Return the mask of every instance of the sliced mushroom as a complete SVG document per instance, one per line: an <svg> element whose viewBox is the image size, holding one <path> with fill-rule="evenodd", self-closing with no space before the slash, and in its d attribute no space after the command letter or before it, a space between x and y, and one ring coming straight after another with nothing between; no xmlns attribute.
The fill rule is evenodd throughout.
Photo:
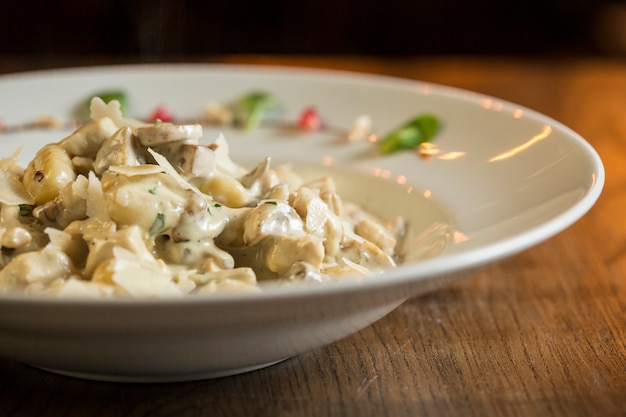
<svg viewBox="0 0 626 417"><path fill-rule="evenodd" d="M58 227L65 228L72 222L76 220L81 220L87 217L87 194L88 182L87 178L81 175L74 181L68 184L64 187L56 198L42 205L38 206L33 209L33 216L44 225L49 226L53 226L58 225Z"/></svg>
<svg viewBox="0 0 626 417"><path fill-rule="evenodd" d="M165 157L173 166L177 167L189 177L200 177L207 178L215 171L215 154L213 150L206 146L194 144L190 144L175 142L155 146L154 150Z"/></svg>
<svg viewBox="0 0 626 417"><path fill-rule="evenodd" d="M268 171L270 167L270 163L271 159L267 157L252 170L242 177L239 180L244 187L251 188L258 180L262 178L264 174Z"/></svg>
<svg viewBox="0 0 626 417"><path fill-rule="evenodd" d="M102 145L95 158L94 165L94 170L99 176L111 166L133 166L140 165L134 148L132 130L128 127L123 127L118 130L103 142Z"/></svg>
<svg viewBox="0 0 626 417"><path fill-rule="evenodd" d="M89 172L94 170L94 159L80 156L75 156L71 158L72 167L73 166L75 171L79 174L87 176Z"/></svg>
<svg viewBox="0 0 626 417"><path fill-rule="evenodd" d="M167 123L159 123L151 125L145 126L135 129L135 134L142 145L149 147L162 144L182 141L188 143L197 143L198 139L201 138L203 133L202 126L198 124L188 125L178 125Z"/></svg>
<svg viewBox="0 0 626 417"><path fill-rule="evenodd" d="M110 118L106 117L100 119L94 120L87 123L79 128L73 133L59 142L59 146L67 152L70 157L79 156L94 159L100 148L103 142L119 129L118 127Z"/></svg>
<svg viewBox="0 0 626 417"><path fill-rule="evenodd" d="M264 195L262 199L269 200L273 200L288 201L290 194L290 188L288 184L277 184L269 189Z"/></svg>
<svg viewBox="0 0 626 417"><path fill-rule="evenodd" d="M324 226L324 247L327 255L334 255L340 251L344 235L344 224L338 216L332 212L329 212Z"/></svg>
<svg viewBox="0 0 626 417"><path fill-rule="evenodd" d="M228 221L225 225L223 231L216 237L216 242L220 247L237 248L245 245L243 238L245 222L249 213L253 209L248 207L238 208L233 209L223 207L229 210Z"/></svg>
<svg viewBox="0 0 626 417"><path fill-rule="evenodd" d="M319 196L329 207L335 214L341 216L343 211L343 206L342 201L337 192L335 181L330 177L323 177L303 184L303 187L309 188L314 190L318 190Z"/></svg>
<svg viewBox="0 0 626 417"><path fill-rule="evenodd" d="M19 205L0 205L0 243L2 247L11 249L11 251L1 254L4 261L23 253L40 249L48 243L48 237L42 232L40 227L34 225L28 220L22 222L22 211Z"/></svg>

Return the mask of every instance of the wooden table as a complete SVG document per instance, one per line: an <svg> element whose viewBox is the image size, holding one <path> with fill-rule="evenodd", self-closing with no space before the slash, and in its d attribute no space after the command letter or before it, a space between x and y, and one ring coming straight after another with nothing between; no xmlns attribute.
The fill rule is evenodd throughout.
<svg viewBox="0 0 626 417"><path fill-rule="evenodd" d="M596 206L582 220L549 241L490 267L454 285L422 297L411 299L379 322L343 340L257 372L202 382L167 384L120 384L93 382L63 377L0 358L0 416L349 416L626 416L626 61L602 59L541 60L467 57L394 59L390 58L229 56L206 59L202 62L240 62L334 68L400 76L465 88L505 99L540 111L568 125L590 141L604 159L607 175L605 190ZM32 60L0 58L0 72L60 66L115 62L106 58L71 60Z"/></svg>

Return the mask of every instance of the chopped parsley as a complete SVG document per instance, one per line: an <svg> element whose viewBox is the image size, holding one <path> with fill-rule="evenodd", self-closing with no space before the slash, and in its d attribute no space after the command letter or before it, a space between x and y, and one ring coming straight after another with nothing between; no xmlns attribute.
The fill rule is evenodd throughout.
<svg viewBox="0 0 626 417"><path fill-rule="evenodd" d="M166 229L165 221L166 217L163 213L158 213L155 218L155 219L149 229L148 232L150 236L154 236L163 233Z"/></svg>
<svg viewBox="0 0 626 417"><path fill-rule="evenodd" d="M19 205L19 216L26 217L31 215L33 207L29 205L24 204L20 204L22 205Z"/></svg>
<svg viewBox="0 0 626 417"><path fill-rule="evenodd" d="M218 208L222 207L222 205L218 203L214 203L213 206L213 207ZM207 212L211 215L212 215L211 208L209 207L207 207Z"/></svg>

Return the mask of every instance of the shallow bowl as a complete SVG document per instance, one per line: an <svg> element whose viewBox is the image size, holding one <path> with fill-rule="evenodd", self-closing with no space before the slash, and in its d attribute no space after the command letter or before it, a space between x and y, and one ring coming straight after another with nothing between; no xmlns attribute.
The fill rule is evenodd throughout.
<svg viewBox="0 0 626 417"><path fill-rule="evenodd" d="M471 273L480 267L518 253L557 234L583 216L595 204L604 183L603 164L595 151L583 138L559 122L521 106L471 92L404 79L331 71L231 65L143 65L69 69L0 76L0 117L5 125L0 148L3 157L22 146L21 161L28 161L43 144L61 139L67 133L60 129L12 129L46 115L65 121L74 119L78 103L103 90L122 89L130 99L129 111L133 117L147 116L157 105L164 104L180 118L200 119L208 102L226 103L251 90L269 91L280 101L280 112L270 124L250 132L224 128L233 159L246 165L270 155L274 163L288 162L308 176L324 171L336 176L343 196L356 201L384 217L405 216L411 224L406 261L397 268L370 278L357 277L326 285L267 285L261 293L153 300L68 300L19 295L0 295L0 356L53 371L93 379L119 381L178 381L218 377L256 369L336 341L380 319L410 297L425 293ZM442 122L442 129L427 152L405 151L381 157L370 140L350 141L345 137L358 116L369 115L374 135L382 135L420 113L434 113ZM313 105L322 116L326 129L308 134L291 128L302 110ZM207 126L204 136L211 142L220 129Z"/></svg>

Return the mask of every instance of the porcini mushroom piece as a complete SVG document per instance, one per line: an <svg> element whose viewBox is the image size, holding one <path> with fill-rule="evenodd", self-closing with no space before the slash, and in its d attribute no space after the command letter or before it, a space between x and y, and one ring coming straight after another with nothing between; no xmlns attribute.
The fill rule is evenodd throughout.
<svg viewBox="0 0 626 417"><path fill-rule="evenodd" d="M122 127L103 142L101 147L96 155L94 163L94 170L96 174L100 175L111 166L133 166L140 165L133 144L132 130L128 127Z"/></svg>
<svg viewBox="0 0 626 417"><path fill-rule="evenodd" d="M140 143L144 146L151 147L157 145L168 143L183 141L187 143L196 143L203 133L202 126L198 124L188 125L178 125L167 123L158 123L156 124L136 128L134 132Z"/></svg>

